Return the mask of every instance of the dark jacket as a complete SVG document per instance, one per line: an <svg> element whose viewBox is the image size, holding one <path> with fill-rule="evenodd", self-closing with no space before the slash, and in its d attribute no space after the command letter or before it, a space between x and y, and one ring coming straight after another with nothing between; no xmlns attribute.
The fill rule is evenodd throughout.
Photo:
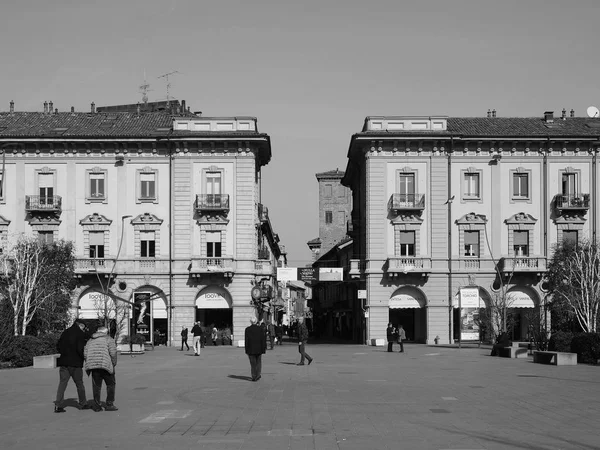
<svg viewBox="0 0 600 450"><path fill-rule="evenodd" d="M192 329L191 331L194 337L198 336L202 336L203 332L202 327L198 326L200 325L195 324Z"/></svg>
<svg viewBox="0 0 600 450"><path fill-rule="evenodd" d="M249 355L258 355L266 353L267 346L266 335L263 329L254 323L245 329L245 353Z"/></svg>
<svg viewBox="0 0 600 450"><path fill-rule="evenodd" d="M188 337L188 328L183 328L185 329L182 329L181 333L181 337L187 339Z"/></svg>
<svg viewBox="0 0 600 450"><path fill-rule="evenodd" d="M301 323L303 324L298 324L298 338L299 342L303 342L306 343L308 339L309 335L308 330L305 323Z"/></svg>
<svg viewBox="0 0 600 450"><path fill-rule="evenodd" d="M84 332L80 329L79 324L75 323L63 332L60 337L57 344L57 350L61 355L57 361L57 366L72 367L83 367L84 359L84 350L86 342L86 337Z"/></svg>
<svg viewBox="0 0 600 450"><path fill-rule="evenodd" d="M391 327L387 327L386 331L387 339L388 342L392 342L396 339L395 338L394 328L390 326Z"/></svg>

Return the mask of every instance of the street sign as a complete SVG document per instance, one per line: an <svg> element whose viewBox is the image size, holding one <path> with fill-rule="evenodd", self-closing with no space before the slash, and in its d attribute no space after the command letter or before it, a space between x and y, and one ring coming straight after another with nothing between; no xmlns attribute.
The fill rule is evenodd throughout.
<svg viewBox="0 0 600 450"><path fill-rule="evenodd" d="M367 290L358 290L358 299L367 299Z"/></svg>

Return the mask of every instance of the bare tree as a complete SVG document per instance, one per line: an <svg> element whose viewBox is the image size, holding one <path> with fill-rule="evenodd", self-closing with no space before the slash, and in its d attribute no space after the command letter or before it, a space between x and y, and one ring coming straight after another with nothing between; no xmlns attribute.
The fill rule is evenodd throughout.
<svg viewBox="0 0 600 450"><path fill-rule="evenodd" d="M600 302L600 247L598 243L590 240L583 240L577 244L565 243L558 244L555 248L546 275L553 301L560 302L568 306L575 316L579 325L584 332L596 332L598 328L598 313Z"/></svg>
<svg viewBox="0 0 600 450"><path fill-rule="evenodd" d="M98 298L94 299L94 306L99 322L105 323L105 326L110 327L110 322L114 320L115 328L115 334L114 338L118 341L119 336L126 327L127 322L129 315L130 306L126 303L114 300L105 294L101 293Z"/></svg>
<svg viewBox="0 0 600 450"><path fill-rule="evenodd" d="M57 297L68 296L73 278L73 267L72 244L62 241L51 244L45 244L32 237L20 236L15 242L14 246L0 256L0 271L2 278L0 282L0 295L7 299L12 308L13 316L13 335L25 335L28 326L38 312L54 309L50 304Z"/></svg>

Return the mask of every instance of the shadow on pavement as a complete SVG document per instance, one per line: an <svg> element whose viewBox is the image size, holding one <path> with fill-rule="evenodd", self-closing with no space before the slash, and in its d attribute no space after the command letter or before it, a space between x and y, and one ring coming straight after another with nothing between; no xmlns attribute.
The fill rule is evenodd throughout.
<svg viewBox="0 0 600 450"><path fill-rule="evenodd" d="M280 362L280 364L293 365L297 365L297 363L293 362Z"/></svg>
<svg viewBox="0 0 600 450"><path fill-rule="evenodd" d="M228 378L239 379L239 380L252 381L252 378L248 376L230 375L228 375Z"/></svg>

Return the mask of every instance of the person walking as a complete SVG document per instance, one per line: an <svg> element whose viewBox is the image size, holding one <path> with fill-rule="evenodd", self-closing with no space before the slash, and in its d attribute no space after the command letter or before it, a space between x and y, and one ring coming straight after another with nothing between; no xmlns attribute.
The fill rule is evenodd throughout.
<svg viewBox="0 0 600 450"><path fill-rule="evenodd" d="M262 362L262 354L266 353L267 346L266 341L266 336L263 330L257 324L257 319L251 316L250 321L251 325L245 329L245 352L248 356L251 367L251 377L253 382L257 381L261 378Z"/></svg>
<svg viewBox="0 0 600 450"><path fill-rule="evenodd" d="M392 352L393 350L393 344L395 340L395 332L394 328L391 323L388 323L388 326L386 330L387 340L388 344L387 348L387 352Z"/></svg>
<svg viewBox="0 0 600 450"><path fill-rule="evenodd" d="M57 351L61 354L56 363L59 367L59 383L57 391L54 412L59 413L66 412L64 405L64 394L69 381L72 378L76 386L78 395L79 405L79 409L89 409L90 407L87 401L83 377L84 351L86 341L85 328L85 324L77 318L72 326L63 331L57 343Z"/></svg>
<svg viewBox="0 0 600 450"><path fill-rule="evenodd" d="M201 322L197 321L192 328L191 333L192 331L193 337L193 346L195 354L195 356L199 356L201 351L201 339L203 332L201 325Z"/></svg>
<svg viewBox="0 0 600 450"><path fill-rule="evenodd" d="M87 343L84 350L85 362L84 366L87 373L91 372L94 403L92 409L96 412L102 411L102 406L100 401L103 380L106 387L106 399L104 411L117 411L118 409L114 404L116 387L115 370L117 363L117 349L114 339L109 336L107 327L101 326Z"/></svg>
<svg viewBox="0 0 600 450"><path fill-rule="evenodd" d="M404 348L403 343L405 339L406 341L406 334L404 328L403 330L403 325L400 324L397 332L398 342L400 346L400 352L404 352Z"/></svg>
<svg viewBox="0 0 600 450"><path fill-rule="evenodd" d="M268 326L268 332L270 344L270 349L272 350L274 349L275 337L276 337L275 332L275 327L272 321L269 321Z"/></svg>
<svg viewBox="0 0 600 450"><path fill-rule="evenodd" d="M283 335L283 328L281 324L282 323L278 323L275 328L275 332L277 340L277 344L280 345L282 345Z"/></svg>
<svg viewBox="0 0 600 450"><path fill-rule="evenodd" d="M306 358L308 361L308 365L312 364L313 359L305 351L305 346L307 342L308 338L308 330L304 322L304 318L300 317L298 320L298 328L297 326L299 348L299 352L301 355L301 361L296 365L303 365Z"/></svg>
<svg viewBox="0 0 600 450"><path fill-rule="evenodd" d="M213 346L217 346L218 332L218 330L214 324L212 330L211 334L211 338L213 345Z"/></svg>
<svg viewBox="0 0 600 450"><path fill-rule="evenodd" d="M181 342L181 351L183 351L183 349L184 343L187 348L187 350L188 352L190 348L187 341L188 341L188 328L184 326L182 326L181 337L182 338Z"/></svg>

